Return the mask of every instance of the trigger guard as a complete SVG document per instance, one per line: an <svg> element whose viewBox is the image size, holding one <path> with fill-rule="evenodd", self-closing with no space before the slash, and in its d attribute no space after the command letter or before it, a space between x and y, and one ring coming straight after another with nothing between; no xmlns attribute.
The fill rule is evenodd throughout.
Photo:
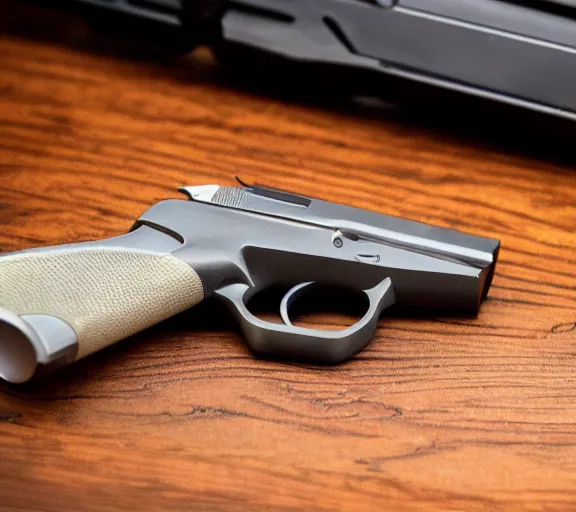
<svg viewBox="0 0 576 512"><path fill-rule="evenodd" d="M280 307L280 314L282 319L287 326L293 326L289 317L288 311L292 304L304 293L305 290L315 283L313 282L305 282L295 286L288 291L284 296L281 302Z"/></svg>
<svg viewBox="0 0 576 512"><path fill-rule="evenodd" d="M214 292L215 296L223 301L238 322L250 347L257 352L293 357L319 363L336 364L345 361L363 349L371 340L381 311L395 303L394 289L390 278L386 278L373 288L364 291L369 300L369 307L362 319L352 326L340 331L326 331L299 327L288 324L276 324L259 319L248 310L244 298L250 296L253 290L249 285L239 283L226 286ZM285 298L286 317L289 302L313 283L302 283L290 290Z"/></svg>

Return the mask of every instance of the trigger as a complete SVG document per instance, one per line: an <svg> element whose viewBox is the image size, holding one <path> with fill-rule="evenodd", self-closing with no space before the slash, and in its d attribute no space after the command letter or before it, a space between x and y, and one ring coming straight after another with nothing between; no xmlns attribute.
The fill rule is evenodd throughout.
<svg viewBox="0 0 576 512"><path fill-rule="evenodd" d="M292 304L303 294L305 289L314 284L314 282L306 282L297 285L292 288L286 293L281 302L280 307L280 314L282 319L287 326L291 326L293 325L290 320L288 311Z"/></svg>

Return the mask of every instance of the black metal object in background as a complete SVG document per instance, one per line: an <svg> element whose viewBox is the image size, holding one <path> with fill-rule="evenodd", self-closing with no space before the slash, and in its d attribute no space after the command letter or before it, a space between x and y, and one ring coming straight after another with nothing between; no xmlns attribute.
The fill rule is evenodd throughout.
<svg viewBox="0 0 576 512"><path fill-rule="evenodd" d="M49 4L81 12L87 19L101 28L141 39L174 52L185 52L200 44L212 45L223 58L246 50L252 55L272 56L288 62L337 68L340 77L363 93L379 94L377 76L392 77L489 99L569 119L576 120L576 10L565 2L485 0L286 0L53 0ZM362 79L349 78L360 72Z"/></svg>

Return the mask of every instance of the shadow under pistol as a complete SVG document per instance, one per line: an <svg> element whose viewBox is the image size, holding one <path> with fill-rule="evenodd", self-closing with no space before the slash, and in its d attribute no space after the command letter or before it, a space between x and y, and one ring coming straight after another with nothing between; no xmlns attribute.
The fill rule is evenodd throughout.
<svg viewBox="0 0 576 512"><path fill-rule="evenodd" d="M498 241L259 186L235 187L209 185L181 188L190 200L164 200L146 211L128 234L102 241L85 242L17 252L0 256L0 377L17 384L84 357L189 308L210 296L224 302L237 320L250 347L255 351L332 364L343 362L364 348L372 338L381 311L395 304L419 308L442 309L476 314L491 282L500 245ZM292 324L289 312L296 299L312 287L338 286L366 295L368 308L358 323L339 331L304 328ZM280 303L280 313L284 324L265 321L252 314L246 305L257 293L278 285L290 288Z"/></svg>

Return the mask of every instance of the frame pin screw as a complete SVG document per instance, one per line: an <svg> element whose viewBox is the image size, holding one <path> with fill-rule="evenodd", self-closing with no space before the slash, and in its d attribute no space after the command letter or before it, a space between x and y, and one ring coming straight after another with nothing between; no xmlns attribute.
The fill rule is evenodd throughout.
<svg viewBox="0 0 576 512"><path fill-rule="evenodd" d="M332 241L333 245L337 248L341 248L342 247L344 243L343 241L342 234L340 231L336 231L332 237Z"/></svg>

